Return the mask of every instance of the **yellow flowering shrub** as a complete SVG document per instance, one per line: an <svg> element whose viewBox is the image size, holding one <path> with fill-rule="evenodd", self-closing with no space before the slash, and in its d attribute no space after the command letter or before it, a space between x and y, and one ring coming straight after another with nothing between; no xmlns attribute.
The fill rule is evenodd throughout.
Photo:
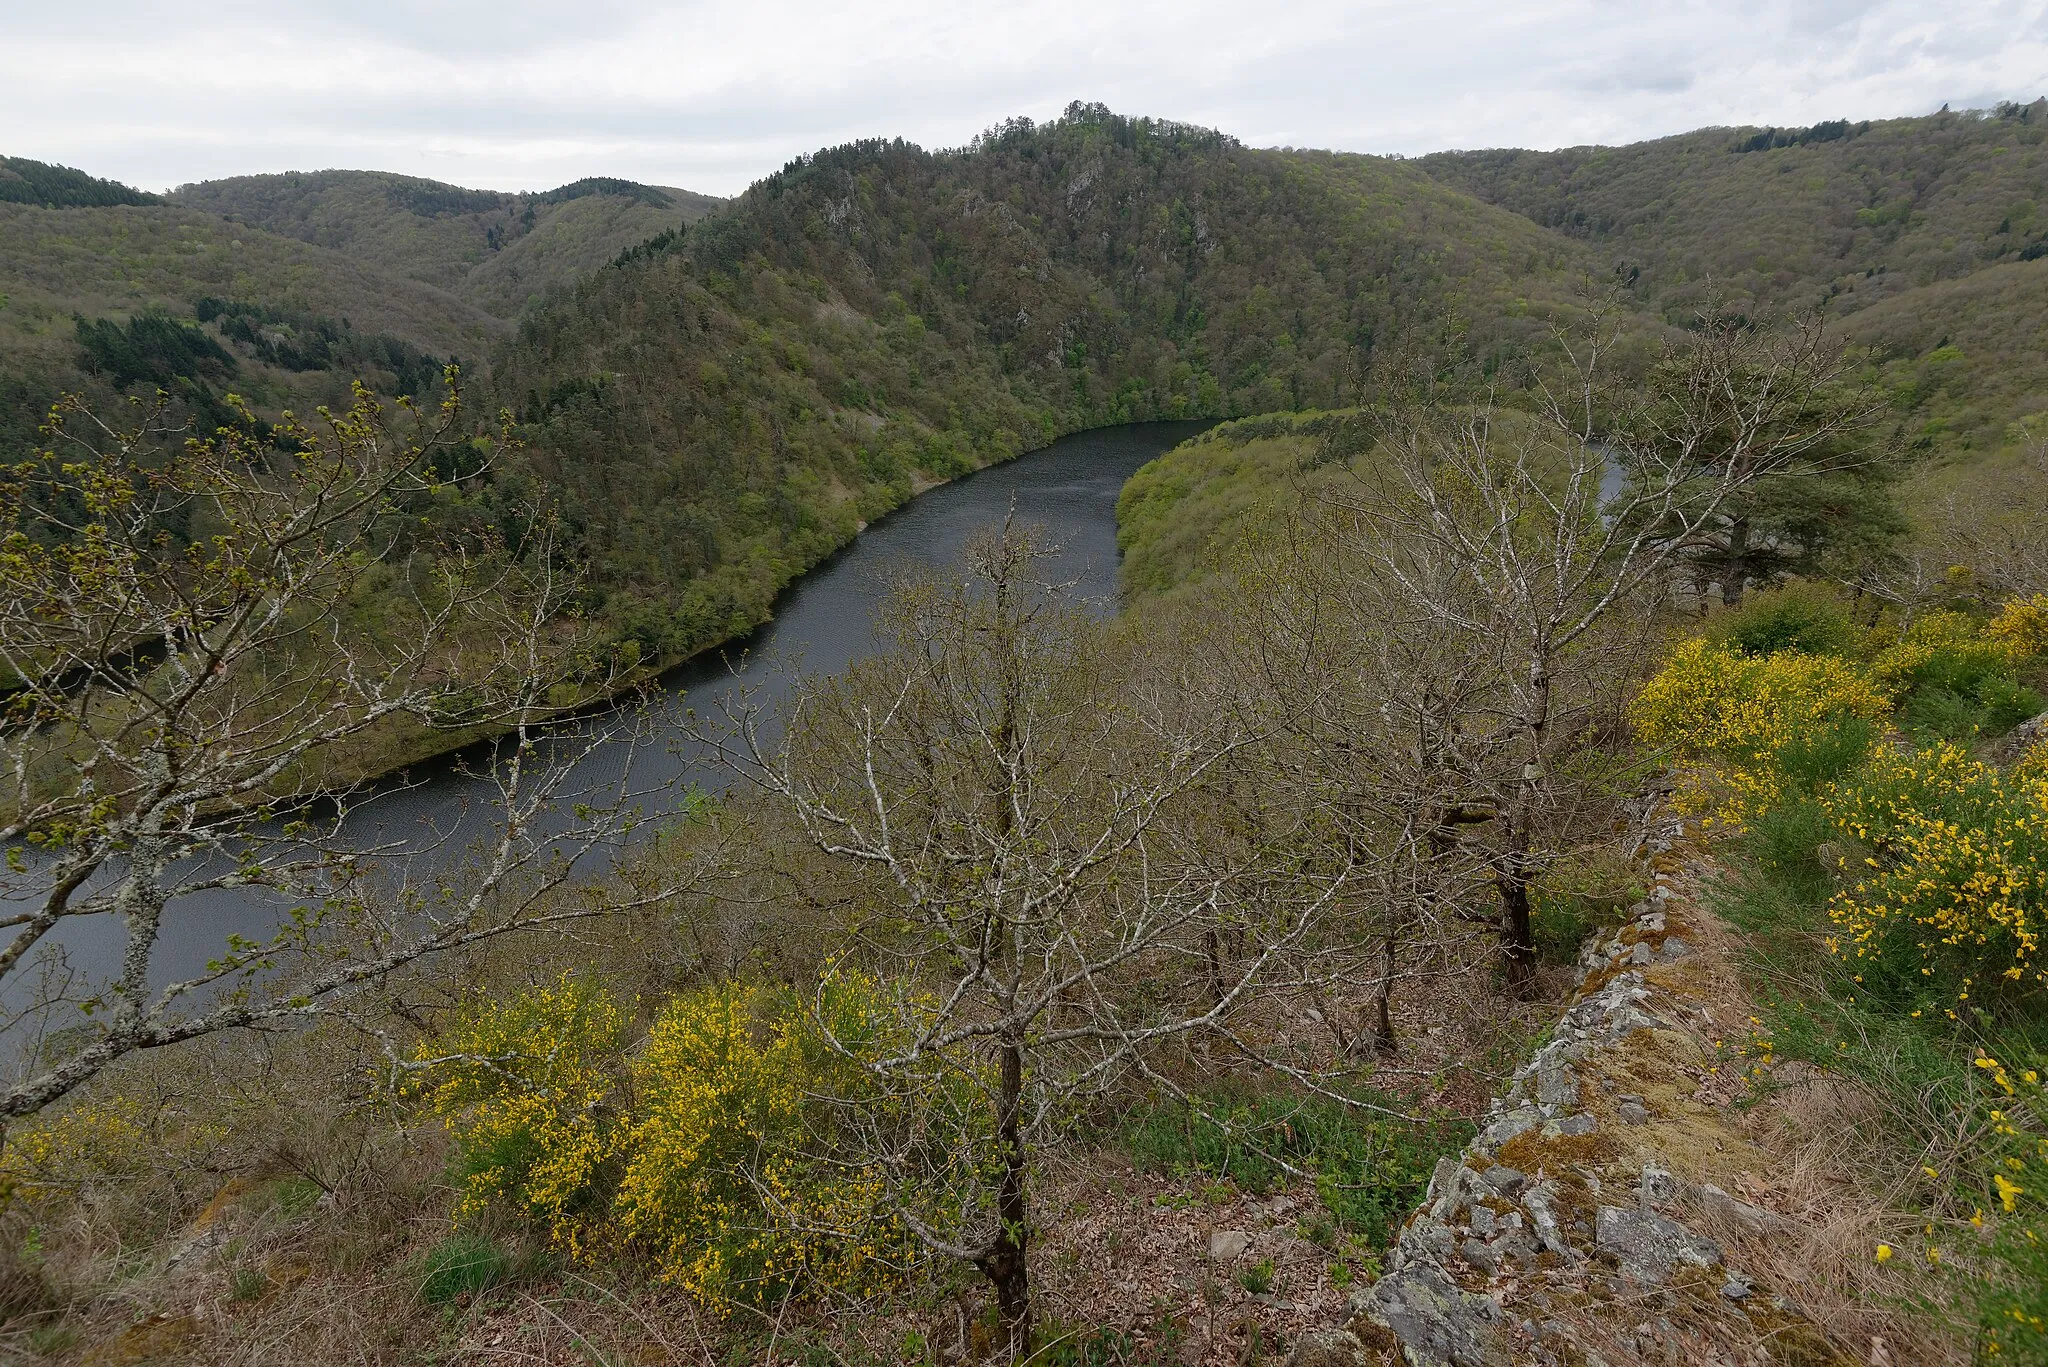
<svg viewBox="0 0 2048 1367"><path fill-rule="evenodd" d="M883 1187L873 1171L835 1162L826 1098L852 1099L864 1089L860 1064L823 1046L822 1035L787 993L727 984L684 994L665 1008L632 1066L638 1098L614 1213L620 1232L649 1249L664 1275L711 1305L771 1302L805 1281L851 1291L887 1276L904 1231L878 1213ZM835 1038L877 1045L890 1034L892 1016L871 980L842 974L827 982L820 999Z"/></svg>
<svg viewBox="0 0 2048 1367"><path fill-rule="evenodd" d="M601 1170L618 1154L623 1132L616 1102L625 1018L618 1004L599 989L566 976L557 983L498 1002L484 1002L462 1016L444 1036L420 1044L418 1058L433 1065L418 1088L456 1137L465 1192L457 1216L471 1216L501 1198L545 1224L555 1245L573 1253L586 1248L590 1230L602 1216Z"/></svg>
<svg viewBox="0 0 2048 1367"><path fill-rule="evenodd" d="M1702 767L1687 798L1695 811L1713 808L1715 821L1739 827L1779 801L1787 781L1782 762L1789 747L1813 741L1846 719L1880 720L1890 714L1891 701L1866 673L1844 659L1786 651L1755 657L1705 640L1682 642L1632 703L1629 718L1641 740Z"/></svg>
<svg viewBox="0 0 2048 1367"><path fill-rule="evenodd" d="M96 1181L130 1175L161 1146L156 1127L139 1097L117 1093L50 1110L10 1126L0 1158L0 1201L70 1198Z"/></svg>
<svg viewBox="0 0 2048 1367"><path fill-rule="evenodd" d="M546 1226L554 1245L573 1255L588 1253L611 1239L645 1248L663 1275L713 1306L773 1301L808 1279L847 1289L883 1275L902 1241L900 1228L876 1215L882 1190L873 1174L832 1162L833 1136L822 1098L856 1099L865 1084L857 1055L880 1048L894 1031L894 1014L871 979L841 973L823 985L816 1019L785 990L722 983L672 999L629 1061L623 1011L606 993L572 978L467 1012L446 1035L421 1045L419 1058L430 1064L418 1089L456 1136L464 1191L458 1219L501 1199ZM826 1049L819 1019L844 1048Z"/></svg>
<svg viewBox="0 0 2048 1367"><path fill-rule="evenodd" d="M1985 628L1985 634L2013 659L2026 659L2048 655L2048 593L2010 600Z"/></svg>
<svg viewBox="0 0 2048 1367"><path fill-rule="evenodd" d="M1972 982L2019 983L2030 989L2048 981L2048 961L2041 956L2043 923L2048 917L2048 769L2034 766L2007 774L1972 758L1957 745L1941 742L1910 752L1879 750L1854 780L1834 785L1821 795L1822 808L1837 828L1872 850L1853 882L1828 903L1836 951L1865 961L1906 955L1912 968L1968 995Z"/></svg>
<svg viewBox="0 0 2048 1367"><path fill-rule="evenodd" d="M2007 649L1987 633L1986 625L1962 612L1936 611L1920 615L1896 642L1878 653L1870 666L1872 674L1888 689L1896 693L1912 686L1932 665L1942 665L1944 672L1960 668L1973 671L2002 671L2011 661Z"/></svg>
<svg viewBox="0 0 2048 1367"><path fill-rule="evenodd" d="M2048 1242L2041 1237L2048 1229L2048 1092L2040 1070L1980 1050L1973 1062L1967 1122L1984 1134L1984 1166L1963 1179L1975 1191L1976 1207L1970 1219L1977 1240L1988 1244L1989 1262L1981 1304L1984 1355L1987 1360L2040 1361L2048 1352ZM1930 1168L1929 1177L1944 1176Z"/></svg>

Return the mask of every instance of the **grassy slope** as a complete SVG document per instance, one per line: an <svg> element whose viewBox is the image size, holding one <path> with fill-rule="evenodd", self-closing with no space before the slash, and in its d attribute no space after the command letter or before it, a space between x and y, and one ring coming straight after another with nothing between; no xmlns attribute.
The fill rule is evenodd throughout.
<svg viewBox="0 0 2048 1367"><path fill-rule="evenodd" d="M1189 589L1226 570L1236 547L1275 512L1299 501L1306 464L1315 452L1314 413L1247 420L1215 427L1142 467L1125 485L1117 510L1122 585L1127 598L1151 597Z"/></svg>
<svg viewBox="0 0 2048 1367"><path fill-rule="evenodd" d="M0 203L0 342L0 356L28 353L46 356L69 349L75 314L122 317L154 307L190 318L193 301L208 294L247 299L348 319L362 330L390 333L429 350L480 357L505 331L504 324L446 292L328 250L259 230L234 226L211 214L167 206L48 209Z"/></svg>

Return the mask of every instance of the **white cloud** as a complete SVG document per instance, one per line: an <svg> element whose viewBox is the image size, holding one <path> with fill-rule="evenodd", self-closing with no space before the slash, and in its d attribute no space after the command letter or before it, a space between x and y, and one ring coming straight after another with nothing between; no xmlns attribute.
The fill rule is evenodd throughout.
<svg viewBox="0 0 2048 1367"><path fill-rule="evenodd" d="M750 4L445 0L432 7L378 0L354 4L198 3L167 12L149 0L113 0L72 8L0 0L0 33L10 77L0 88L0 151L74 164L151 188L227 174L332 166L378 167L493 188L534 189L601 173L730 194L800 153L861 136L900 135L931 146L956 145L1008 115L1053 116L1072 98L1224 128L1251 143L1414 153L1448 147L1624 142L1705 125L1892 116L2048 94L2048 0L1966 0L1935 8L1913 0L1821 0L1809 3L1570 0L1436 4L1278 0L1255 6L1204 0L1060 0L977 6L926 0L759 0Z"/></svg>

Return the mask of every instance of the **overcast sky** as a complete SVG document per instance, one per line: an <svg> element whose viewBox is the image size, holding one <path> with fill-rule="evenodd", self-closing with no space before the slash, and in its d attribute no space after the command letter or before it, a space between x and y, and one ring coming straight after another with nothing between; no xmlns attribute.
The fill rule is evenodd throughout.
<svg viewBox="0 0 2048 1367"><path fill-rule="evenodd" d="M62 162L152 189L232 174L329 167L389 169L479 187L537 190L596 173L731 195L801 152L874 134L951 147L1007 116L1052 117L1075 98L1224 129L1248 143L1410 154L1446 148L1621 143L1708 125L1793 124L1971 108L2048 93L2048 0L1722 0L1718 3L1582 0L1342 0L1051 0L1029 5L966 0L729 0L714 4L619 0L355 0L351 3L0 0L0 152Z"/></svg>

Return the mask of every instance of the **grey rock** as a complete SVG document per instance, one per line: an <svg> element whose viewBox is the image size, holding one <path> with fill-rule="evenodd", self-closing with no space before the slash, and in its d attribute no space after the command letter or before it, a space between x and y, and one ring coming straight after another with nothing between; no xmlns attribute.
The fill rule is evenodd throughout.
<svg viewBox="0 0 2048 1367"><path fill-rule="evenodd" d="M1597 1119L1589 1113L1579 1113L1555 1122L1555 1130L1559 1135L1572 1136L1581 1136L1593 1133L1597 1130Z"/></svg>
<svg viewBox="0 0 2048 1367"><path fill-rule="evenodd" d="M1624 1275L1642 1284L1660 1284L1669 1279L1674 1267L1683 1264L1704 1268L1720 1264L1722 1257L1719 1247L1672 1220L1652 1212L1601 1205L1596 1216L1596 1244L1601 1251L1615 1257Z"/></svg>
<svg viewBox="0 0 2048 1367"><path fill-rule="evenodd" d="M1535 1106L1520 1106L1509 1111L1490 1122L1474 1142L1480 1147L1495 1148L1540 1125L1543 1118Z"/></svg>
<svg viewBox="0 0 2048 1367"><path fill-rule="evenodd" d="M1497 1225L1497 1214L1490 1208L1482 1204L1474 1204L1469 1212L1468 1227L1477 1235L1484 1237L1489 1236L1495 1232Z"/></svg>
<svg viewBox="0 0 2048 1367"><path fill-rule="evenodd" d="M1512 1197L1522 1190L1527 1180L1519 1170L1507 1165L1494 1165L1480 1174L1481 1180L1499 1194L1506 1197Z"/></svg>
<svg viewBox="0 0 2048 1367"><path fill-rule="evenodd" d="M1669 1204L1677 1200L1683 1193L1683 1184L1667 1169L1653 1163L1643 1166L1638 1185L1638 1200L1643 1208L1648 1209Z"/></svg>
<svg viewBox="0 0 2048 1367"><path fill-rule="evenodd" d="M1457 1253L1457 1240L1455 1233L1450 1228L1438 1223L1431 1222L1417 1227L1415 1241L1437 1264L1448 1262Z"/></svg>
<svg viewBox="0 0 2048 1367"><path fill-rule="evenodd" d="M1660 958L1666 961L1674 960L1689 954L1690 950L1683 939L1674 935L1664 939L1658 951Z"/></svg>
<svg viewBox="0 0 2048 1367"><path fill-rule="evenodd" d="M1504 1235L1494 1240L1490 1246L1501 1262L1524 1262L1534 1260L1539 1252L1535 1240L1517 1224Z"/></svg>
<svg viewBox="0 0 2048 1367"><path fill-rule="evenodd" d="M1624 1097L1617 1103L1617 1116L1625 1125L1638 1126L1647 1124L1650 1118L1650 1113L1640 1097Z"/></svg>
<svg viewBox="0 0 2048 1367"><path fill-rule="evenodd" d="M1477 1238L1467 1238L1460 1247L1460 1253L1466 1262L1476 1269L1490 1276L1498 1269L1501 1259L1500 1253L1487 1243Z"/></svg>
<svg viewBox="0 0 2048 1367"><path fill-rule="evenodd" d="M1736 1198L1717 1186L1704 1183L1700 1189L1701 1205L1710 1212L1737 1225L1751 1234L1772 1234L1788 1232L1792 1227L1790 1221L1774 1212Z"/></svg>
<svg viewBox="0 0 2048 1367"><path fill-rule="evenodd" d="M1209 1242L1209 1256L1214 1260L1220 1262L1232 1261L1247 1251L1250 1245L1250 1236L1246 1232L1235 1230L1218 1230L1211 1234Z"/></svg>
<svg viewBox="0 0 2048 1367"><path fill-rule="evenodd" d="M1508 1367L1510 1355L1498 1305L1488 1298L1464 1291L1437 1268L1418 1263L1381 1278L1352 1301L1359 1312L1393 1333L1403 1346L1410 1367Z"/></svg>
<svg viewBox="0 0 2048 1367"><path fill-rule="evenodd" d="M1551 1055L1539 1060L1537 1071L1537 1100L1542 1107L1553 1113L1568 1109L1577 1104L1580 1092L1580 1084L1576 1074L1564 1059Z"/></svg>
<svg viewBox="0 0 2048 1367"><path fill-rule="evenodd" d="M1363 1343L1355 1334L1343 1329L1309 1331L1299 1338L1285 1361L1285 1367L1366 1367L1370 1361Z"/></svg>
<svg viewBox="0 0 2048 1367"><path fill-rule="evenodd" d="M1654 953L1646 942L1638 941L1631 947L1627 956L1627 961L1633 966L1644 966L1653 963L1655 958Z"/></svg>
<svg viewBox="0 0 2048 1367"><path fill-rule="evenodd" d="M1546 1180L1531 1187L1523 1198L1523 1206L1529 1214L1539 1246L1571 1259L1581 1256L1571 1246L1559 1227L1552 1199L1555 1190Z"/></svg>
<svg viewBox="0 0 2048 1367"><path fill-rule="evenodd" d="M1751 1295L1754 1289L1753 1285L1747 1277L1740 1273L1731 1272L1721 1286L1720 1293L1723 1297L1735 1301L1740 1301Z"/></svg>

